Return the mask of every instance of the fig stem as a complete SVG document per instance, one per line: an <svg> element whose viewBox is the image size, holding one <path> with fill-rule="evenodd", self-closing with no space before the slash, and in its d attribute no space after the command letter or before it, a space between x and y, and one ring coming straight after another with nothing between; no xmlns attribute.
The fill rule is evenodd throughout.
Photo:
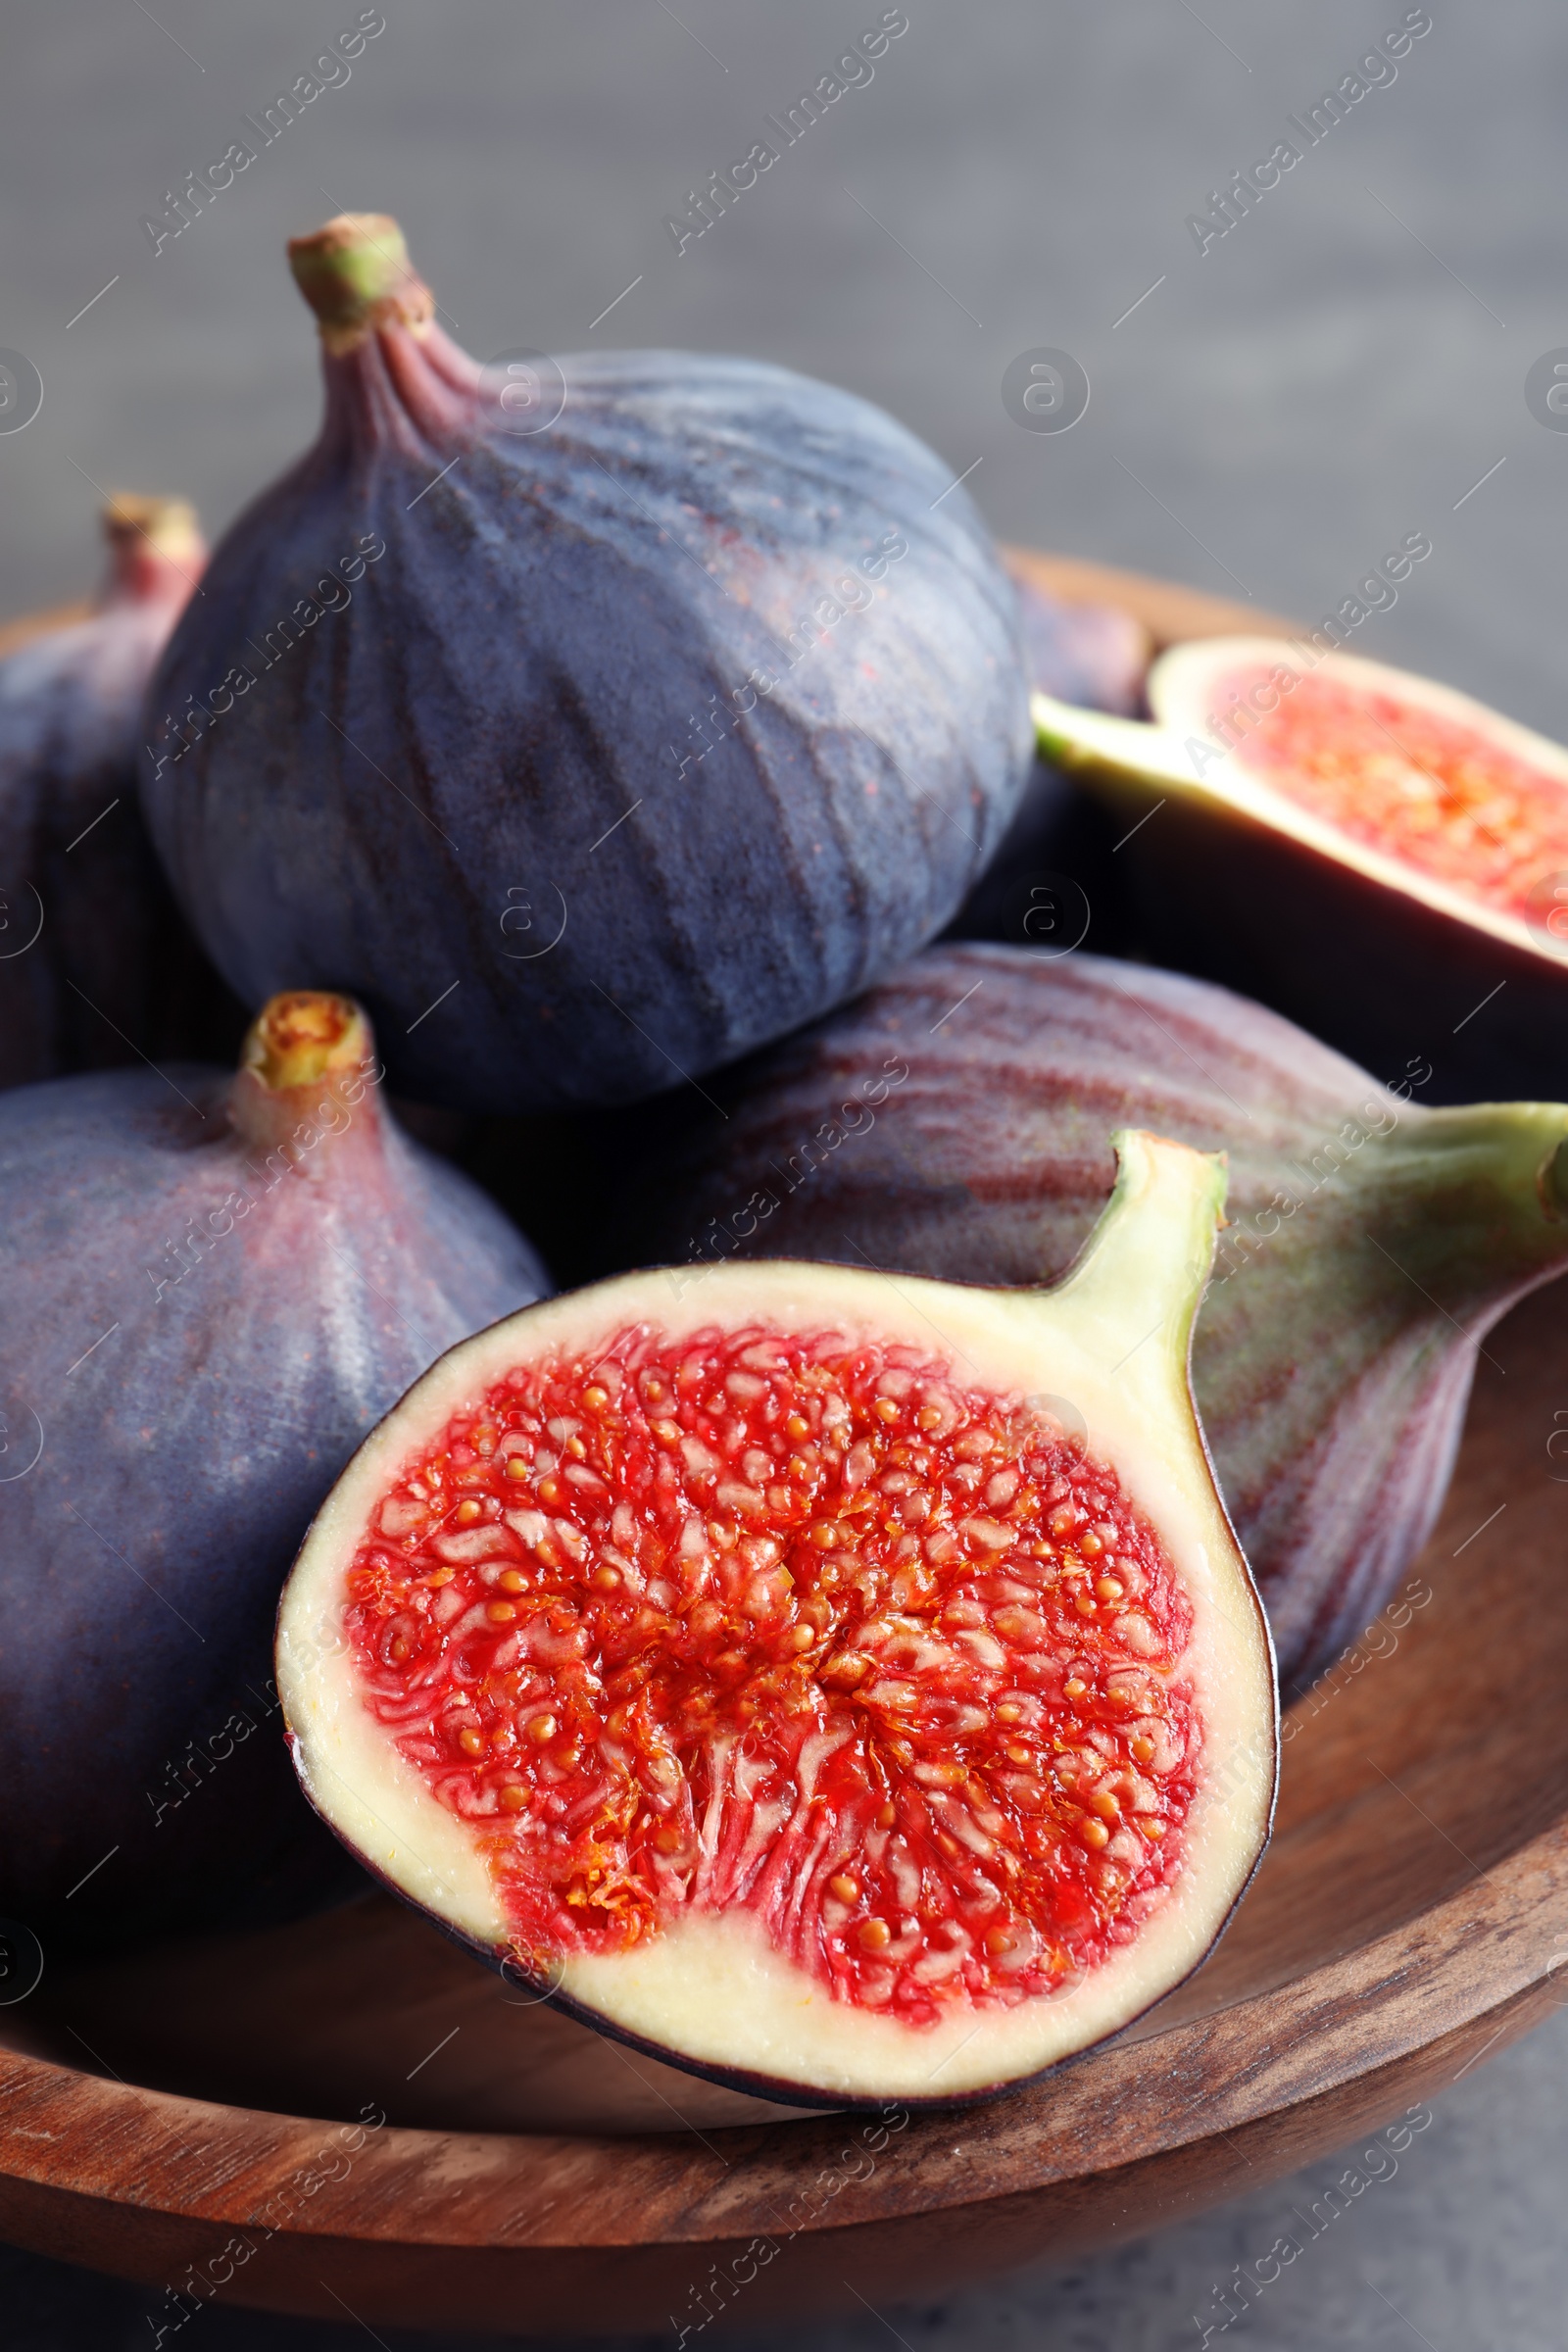
<svg viewBox="0 0 1568 2352"><path fill-rule="evenodd" d="M235 1129L252 1149L266 1152L290 1140L303 1117L329 1110L330 1104L310 1100L318 1088L335 1097L334 1081L372 1067L373 1039L368 1018L352 999L324 992L299 991L276 996L266 1004L247 1035L229 1094L229 1115Z"/></svg>
<svg viewBox="0 0 1568 2352"><path fill-rule="evenodd" d="M1030 711L1038 754L1049 761L1069 770L1104 771L1147 788L1152 778L1198 794L1203 790L1200 773L1184 754L1179 739L1160 723L1066 705L1037 690L1030 697Z"/></svg>
<svg viewBox="0 0 1568 2352"><path fill-rule="evenodd" d="M388 216L368 214L339 214L313 234L288 241L288 259L298 287L319 320L323 344L334 356L357 346L378 327L398 324L419 335L426 330L434 312L433 297L412 267L400 223Z"/></svg>
<svg viewBox="0 0 1568 2352"><path fill-rule="evenodd" d="M191 590L206 562L206 551L194 507L182 498L119 494L108 498L101 518L110 556L110 569L99 606L127 599L133 601Z"/></svg>
<svg viewBox="0 0 1568 2352"><path fill-rule="evenodd" d="M358 1005L351 999L326 992L295 991L270 998L247 1034L242 1050L240 1067L273 1092L316 1086L332 1071L358 1066L370 1052L369 1024Z"/></svg>
<svg viewBox="0 0 1568 2352"><path fill-rule="evenodd" d="M1227 1158L1140 1130L1122 1129L1111 1136L1119 1166L1111 1197L1065 1279L1049 1294L1054 1318L1069 1312L1079 1323L1085 1349L1104 1370L1119 1372L1125 1363L1152 1399L1185 1396L1191 1332L1210 1269L1227 1188Z"/></svg>
<svg viewBox="0 0 1568 2352"><path fill-rule="evenodd" d="M1391 1134L1385 1148L1395 1159L1406 1150L1425 1174L1426 1223L1430 1226L1440 1196L1433 1179L1441 1177L1443 1194L1457 1204L1468 1192L1490 1199L1493 1233L1489 1257L1500 1264L1504 1233L1510 1249L1530 1259L1558 1262L1562 1252L1561 1235L1554 1231L1568 1216L1568 1104L1521 1102L1436 1106L1414 1123L1404 1144Z"/></svg>
<svg viewBox="0 0 1568 2352"><path fill-rule="evenodd" d="M118 551L123 544L149 544L166 557L184 557L200 552L202 545L194 507L184 498L115 493L108 498L103 513L103 528L111 548Z"/></svg>

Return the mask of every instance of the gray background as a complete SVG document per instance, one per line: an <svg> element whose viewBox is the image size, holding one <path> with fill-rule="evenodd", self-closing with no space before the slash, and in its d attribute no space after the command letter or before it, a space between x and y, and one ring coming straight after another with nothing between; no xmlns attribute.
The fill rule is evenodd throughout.
<svg viewBox="0 0 1568 2352"><path fill-rule="evenodd" d="M881 8L816 0L768 9L728 0L383 0L387 31L187 232L155 257L138 223L172 182L214 158L359 10L305 0L56 0L6 29L0 158L9 230L0 277L0 345L23 350L44 377L44 408L24 433L0 437L0 614L80 594L97 573L95 487L187 491L214 530L311 437L318 409L312 332L280 260L281 242L338 209L391 210L470 350L653 342L753 352L839 380L888 405L934 444L1007 535L1162 572L1313 619L1406 532L1426 530L1435 550L1356 648L1447 677L1550 733L1568 738L1568 680L1560 656L1568 589L1568 437L1540 427L1522 397L1531 361L1568 340L1563 236L1568 15L1539 0L1433 0L1434 30L1234 231L1200 257L1183 222L1229 171L1253 160L1404 11L1353 0L907 0L910 31L714 228L678 258L662 222L694 183L738 156ZM1560 2224L1568 2019L1441 2097L1434 2127L1231 2332L1260 2347L1560 2345L1568 2279ZM1215 2216L1076 2268L813 2332L813 2343L940 2351L1196 2345L1216 2285L1267 2246L1337 2167L1320 2167ZM6 2346L147 2344L149 2298L19 2258L0 2280ZM1042 344L1073 352L1094 384L1089 414L1064 436L1020 431L999 398L1006 363ZM221 2346L364 2344L366 2334L207 2313L190 2341Z"/></svg>

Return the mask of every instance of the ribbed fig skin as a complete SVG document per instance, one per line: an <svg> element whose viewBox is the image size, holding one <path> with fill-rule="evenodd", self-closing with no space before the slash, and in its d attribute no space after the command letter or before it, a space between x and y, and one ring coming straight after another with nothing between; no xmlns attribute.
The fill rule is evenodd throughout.
<svg viewBox="0 0 1568 2352"><path fill-rule="evenodd" d="M154 1055L224 1048L237 1041L241 1020L222 1034L223 993L178 914L141 823L136 795L137 723L146 683L199 571L203 550L193 530L182 531L172 559L121 515L132 510L156 516L161 501L125 501L111 509L112 573L100 608L87 618L41 633L0 664L0 1086L132 1062L140 1052Z"/></svg>
<svg viewBox="0 0 1568 2352"><path fill-rule="evenodd" d="M1430 1071L1418 1062L1387 1089L1278 1016L1211 985L1119 961L976 946L930 951L861 1003L730 1075L721 1093L728 1122L708 1118L661 1167L641 1172L621 1255L702 1262L737 1253L823 1258L971 1283L1022 1285L1059 1279L1088 1234L1113 1183L1112 1128L1128 1122L1230 1155L1230 1225L1195 1333L1194 1385L1224 1495L1266 1603L1284 1680L1305 1683L1369 1623L1431 1530L1447 1482L1480 1341L1514 1299L1568 1262L1568 1222L1544 1202L1537 1171L1568 1129L1568 1110L1535 1104L1430 1112L1406 1098Z"/></svg>
<svg viewBox="0 0 1568 2352"><path fill-rule="evenodd" d="M76 1077L13 1093L0 1103L0 1292L8 1305L0 1352L0 1768L6 1793L0 1910L32 1926L48 1952L184 1930L200 1920L258 1920L306 1906L343 1881L342 1855L299 1799L269 1677L276 1596L311 1515L365 1434L439 1352L549 1288L531 1249L482 1195L392 1125L377 1087L357 1081L277 1098L274 1144L230 1124L231 1077L205 1067Z"/></svg>
<svg viewBox="0 0 1568 2352"><path fill-rule="evenodd" d="M353 990L378 1019L395 1083L406 1093L469 1110L519 1111L636 1100L726 1061L858 992L942 929L996 848L1028 775L1031 747L1015 594L954 469L867 402L775 367L703 355L636 351L564 358L565 410L549 430L514 436L474 365L436 327L388 320L325 361L326 416L319 443L233 525L170 648L149 697L143 806L180 901L223 973L244 998L306 981Z"/></svg>

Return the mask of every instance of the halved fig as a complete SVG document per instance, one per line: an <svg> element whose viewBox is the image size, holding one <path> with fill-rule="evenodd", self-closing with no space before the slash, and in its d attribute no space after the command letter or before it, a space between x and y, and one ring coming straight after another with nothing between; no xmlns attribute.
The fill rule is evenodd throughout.
<svg viewBox="0 0 1568 2352"><path fill-rule="evenodd" d="M1216 638L1170 648L1153 663L1147 688L1153 723L1095 712L1037 694L1032 704L1042 754L1108 791L1138 831L1126 848L1144 878L1143 910L1153 950L1196 970L1245 986L1374 1067L1403 1061L1414 1046L1434 1056L1443 1094L1482 1091L1561 1096L1568 1088L1568 751L1448 687L1304 640Z"/></svg>
<svg viewBox="0 0 1568 2352"><path fill-rule="evenodd" d="M1224 1195L1224 1160L1129 1130L1111 1201L1068 1278L1054 1291L1002 1293L799 1262L728 1265L693 1292L684 1273L632 1273L514 1315L446 1355L372 1434L330 1494L302 1550L280 1604L277 1678L298 1771L313 1803L366 1865L490 1963L523 1975L583 2020L691 2071L805 2104L971 2099L1034 2074L1123 2026L1197 1967L1224 1926L1265 1843L1275 1784L1276 1705L1267 1626L1212 1480L1188 1383L1189 1338Z"/></svg>

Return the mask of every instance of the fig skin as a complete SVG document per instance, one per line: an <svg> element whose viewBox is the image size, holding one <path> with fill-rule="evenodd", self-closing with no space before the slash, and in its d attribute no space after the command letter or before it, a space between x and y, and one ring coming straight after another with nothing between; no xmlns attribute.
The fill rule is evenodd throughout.
<svg viewBox="0 0 1568 2352"><path fill-rule="evenodd" d="M146 682L200 573L206 553L191 509L182 501L119 497L104 511L110 572L94 611L64 625L42 626L0 662L0 1088L164 1055L234 1051L244 1019L210 968L175 907L140 819L136 796L137 722Z"/></svg>
<svg viewBox="0 0 1568 2352"><path fill-rule="evenodd" d="M1265 1601L1285 1683L1303 1687L1369 1624L1432 1530L1448 1482L1480 1342L1511 1303L1568 1263L1568 1108L1527 1103L1428 1110L1409 1098L1432 1074L1418 1057L1391 1090L1273 1013L1202 981L1081 954L1060 960L1000 946L933 950L860 1003L729 1075L721 1091L727 1123L704 1113L659 1162L644 1164L615 1239L619 1263L655 1258L706 1262L738 1254L830 1259L956 1281L1020 1285L1069 1264L1112 1187L1111 1128L1129 1121L1230 1156L1229 1220L1194 1340L1194 1386L1222 1492Z"/></svg>
<svg viewBox="0 0 1568 2352"><path fill-rule="evenodd" d="M1025 793L998 851L945 936L1039 947L1069 947L1093 914L1096 944L1122 953L1130 943L1125 875L1114 860L1118 828L1104 808L1038 749ZM1031 690L1056 701L1132 718L1145 711L1144 690L1152 652L1150 632L1140 620L1114 606L1066 602L1038 584L1014 562L1012 575L1018 596Z"/></svg>
<svg viewBox="0 0 1568 2352"><path fill-rule="evenodd" d="M401 1134L388 1115L364 1017L339 999L279 999L255 1026L240 1073L184 1065L76 1077L12 1093L0 1102L0 1262L9 1311L0 1349L0 1761L6 1812L0 1909L31 1926L50 1954L288 1915L357 1883L298 1798L268 1676L276 1596L309 1518L365 1433L442 1349L549 1288L530 1247L464 1177Z"/></svg>
<svg viewBox="0 0 1568 2352"><path fill-rule="evenodd" d="M290 248L296 272L322 320L326 414L317 447L243 514L220 544L149 693L143 806L178 897L221 971L247 1001L300 979L352 990L376 1017L399 1091L468 1111L530 1112L637 1100L696 1076L845 1000L937 934L986 865L1025 786L1032 751L1016 596L956 471L869 403L772 366L706 355L609 352L565 358L560 421L525 437L499 401L517 390L444 335L392 221L354 215ZM179 723L232 673L215 716Z"/></svg>
<svg viewBox="0 0 1568 2352"><path fill-rule="evenodd" d="M1147 625L1119 607L1062 599L1015 568L1011 573L1019 601L1020 616L1031 690L1066 703L1133 718L1145 710L1145 684L1153 653Z"/></svg>

